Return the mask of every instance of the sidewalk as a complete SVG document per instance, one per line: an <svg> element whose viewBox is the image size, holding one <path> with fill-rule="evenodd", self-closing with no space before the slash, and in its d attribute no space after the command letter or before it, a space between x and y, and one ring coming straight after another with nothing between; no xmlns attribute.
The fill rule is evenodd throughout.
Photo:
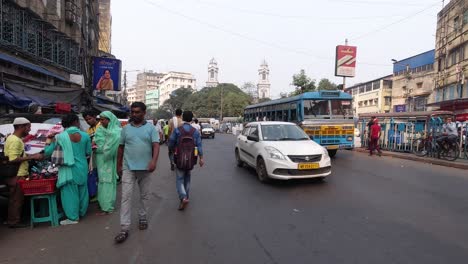
<svg viewBox="0 0 468 264"><path fill-rule="evenodd" d="M411 153L394 152L386 151L382 151L382 155L384 156L388 156L403 159L422 162L437 165L455 168L468 170L468 160L464 159L458 159L455 161L447 161L445 160L428 157L419 157ZM368 154L370 152L364 148L355 148L354 151L360 152Z"/></svg>

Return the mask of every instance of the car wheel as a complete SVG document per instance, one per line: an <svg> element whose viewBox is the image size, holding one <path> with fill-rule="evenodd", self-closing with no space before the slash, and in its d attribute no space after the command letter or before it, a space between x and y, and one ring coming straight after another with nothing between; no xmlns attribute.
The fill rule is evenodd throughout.
<svg viewBox="0 0 468 264"><path fill-rule="evenodd" d="M214 133L212 136L212 139L216 138L215 137Z"/></svg>
<svg viewBox="0 0 468 264"><path fill-rule="evenodd" d="M239 167L243 167L244 163L241 159L240 156L239 151L236 147L235 151L236 165Z"/></svg>
<svg viewBox="0 0 468 264"><path fill-rule="evenodd" d="M269 180L269 178L267 172L266 166L264 160L260 157L259 159L258 157L256 169L257 175L258 180L263 183L267 183Z"/></svg>

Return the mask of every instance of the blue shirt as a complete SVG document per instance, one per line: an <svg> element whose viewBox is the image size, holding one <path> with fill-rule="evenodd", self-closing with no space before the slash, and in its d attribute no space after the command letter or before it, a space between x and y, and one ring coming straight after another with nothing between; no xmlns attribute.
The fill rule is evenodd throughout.
<svg viewBox="0 0 468 264"><path fill-rule="evenodd" d="M124 163L123 165L124 169L139 171L140 170L147 170L149 164L152 159L153 153L152 154L153 147L153 143L159 143L159 135L153 125L147 122L145 124L139 127L135 127L130 123L123 128L121 132L120 145L124 145Z"/></svg>
<svg viewBox="0 0 468 264"><path fill-rule="evenodd" d="M169 142L169 148L173 149L178 143L178 139L181 133L180 133L179 129L183 128L186 132L189 132L193 127L188 123L184 123L182 127L176 128L172 134L170 135ZM199 156L203 156L203 154L201 136L198 130L195 129L193 136L194 140L195 140L195 144L198 150Z"/></svg>

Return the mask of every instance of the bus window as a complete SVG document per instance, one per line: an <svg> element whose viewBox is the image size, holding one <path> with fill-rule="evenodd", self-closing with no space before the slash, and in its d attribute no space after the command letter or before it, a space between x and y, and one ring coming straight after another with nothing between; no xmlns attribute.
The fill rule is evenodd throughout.
<svg viewBox="0 0 468 264"><path fill-rule="evenodd" d="M290 121L292 122L297 121L297 115L296 108L296 104L291 104L290 107Z"/></svg>
<svg viewBox="0 0 468 264"><path fill-rule="evenodd" d="M290 111L286 110L283 110L283 121L287 122L289 117L288 112Z"/></svg>
<svg viewBox="0 0 468 264"><path fill-rule="evenodd" d="M329 115L330 113L328 100L306 100L303 102L304 106L304 116L309 118L314 117L326 115Z"/></svg>
<svg viewBox="0 0 468 264"><path fill-rule="evenodd" d="M352 112L351 101L345 100L331 100L332 110L332 115L336 117L341 118L348 116L352 116Z"/></svg>

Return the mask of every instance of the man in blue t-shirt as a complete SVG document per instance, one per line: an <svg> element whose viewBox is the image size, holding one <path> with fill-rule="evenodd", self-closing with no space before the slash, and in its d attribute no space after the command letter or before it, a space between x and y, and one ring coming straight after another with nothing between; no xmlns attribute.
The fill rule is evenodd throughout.
<svg viewBox="0 0 468 264"><path fill-rule="evenodd" d="M134 102L131 106L131 118L129 124L122 129L120 142L120 146L118 152L117 169L122 178L122 193L120 217L121 227L121 232L114 238L117 243L124 242L128 236L131 220L131 200L134 186L137 181L140 191L140 203L142 206L139 210L139 229L144 230L148 228L147 211L149 204L151 181L151 174L155 171L159 154L159 136L154 126L150 123L146 122L144 118L146 114L146 105L141 102Z"/></svg>

